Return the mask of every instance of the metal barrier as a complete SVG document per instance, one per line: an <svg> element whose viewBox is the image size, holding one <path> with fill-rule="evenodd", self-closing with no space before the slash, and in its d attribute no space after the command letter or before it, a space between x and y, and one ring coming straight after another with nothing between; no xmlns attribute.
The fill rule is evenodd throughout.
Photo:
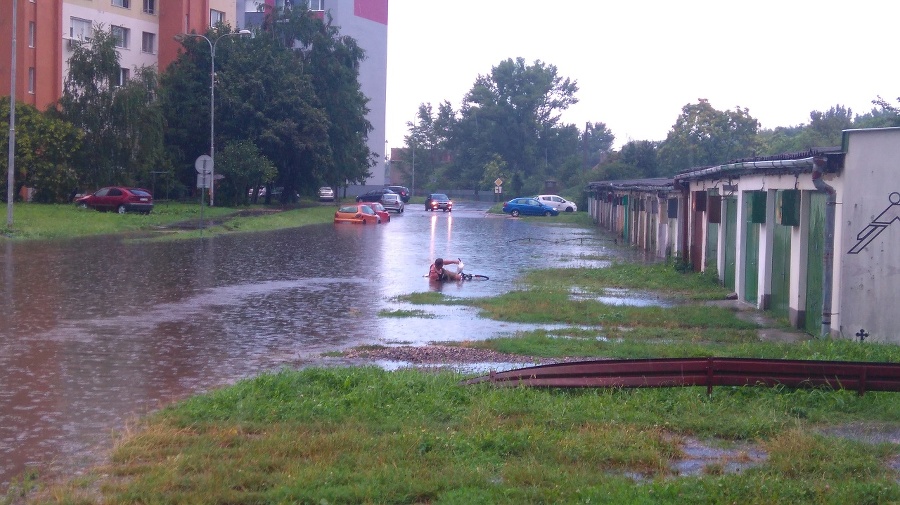
<svg viewBox="0 0 900 505"><path fill-rule="evenodd" d="M549 364L498 372L462 381L464 385L488 382L497 385L569 388L602 387L620 388L651 387L707 386L707 394L711 394L713 386L747 386L828 387L834 389L856 390L860 396L867 391L900 391L900 364L862 362L733 358L685 358L598 360Z"/></svg>

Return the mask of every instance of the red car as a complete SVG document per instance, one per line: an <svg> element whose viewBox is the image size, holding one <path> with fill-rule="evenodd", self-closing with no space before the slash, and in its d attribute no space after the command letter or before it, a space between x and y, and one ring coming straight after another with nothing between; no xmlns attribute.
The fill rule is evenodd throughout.
<svg viewBox="0 0 900 505"><path fill-rule="evenodd" d="M381 219L381 222L384 223L390 222L391 216L383 205L379 202L366 202L376 213Z"/></svg>
<svg viewBox="0 0 900 505"><path fill-rule="evenodd" d="M148 215L153 209L153 196L147 189L128 187L114 186L112 187L104 187L92 194L83 196L75 200L75 204L82 208L93 208L99 211L108 211L113 210L121 214L128 212L139 212Z"/></svg>
<svg viewBox="0 0 900 505"><path fill-rule="evenodd" d="M334 219L334 224L345 222L357 224L381 224L381 217L366 203L356 203L350 205L342 206L335 212Z"/></svg>

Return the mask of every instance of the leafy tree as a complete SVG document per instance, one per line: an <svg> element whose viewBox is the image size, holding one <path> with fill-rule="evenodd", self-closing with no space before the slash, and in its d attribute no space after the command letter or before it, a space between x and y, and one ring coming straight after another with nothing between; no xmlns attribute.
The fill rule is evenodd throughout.
<svg viewBox="0 0 900 505"><path fill-rule="evenodd" d="M277 175L277 170L270 160L261 154L258 148L249 140L230 142L217 156L218 172L224 176L217 194L217 198L222 205L232 206L249 204L249 189L271 184Z"/></svg>
<svg viewBox="0 0 900 505"><path fill-rule="evenodd" d="M895 106L879 96L871 102L878 107L872 109L870 112L856 117L854 121L854 128L861 128L897 127L900 126L900 106ZM900 103L900 97L896 100Z"/></svg>
<svg viewBox="0 0 900 505"><path fill-rule="evenodd" d="M750 116L748 110L738 107L729 111L719 111L713 108L706 99L700 99L697 104L687 104L682 108L682 112L660 148L659 157L662 175L671 175L693 167L708 166L723 163L736 159L754 155L757 149L756 138L759 128L759 122Z"/></svg>
<svg viewBox="0 0 900 505"><path fill-rule="evenodd" d="M75 46L59 104L60 117L81 129L84 134L83 149L76 165L80 183L90 188L116 183L129 185L148 180L148 174L162 158L161 114L156 101L156 79L154 70L145 68L135 69L135 78L119 87L121 72L115 36L100 25L95 28L91 42Z"/></svg>
<svg viewBox="0 0 900 505"><path fill-rule="evenodd" d="M529 66L521 57L515 60L507 59L494 67L489 75L479 75L463 102L458 121L454 123L450 146L453 151L454 173L447 174L452 183L460 185L482 180L484 167L497 156L505 162L512 178L524 187L528 180L532 184L542 176L543 168L549 166L550 144L541 140L542 133L551 131L558 126L561 112L576 102L577 83L558 75L556 67L539 61Z"/></svg>
<svg viewBox="0 0 900 505"><path fill-rule="evenodd" d="M583 135L584 165L585 169L595 166L601 162L605 155L609 153L615 140L615 136L605 123L599 122L595 123L587 123Z"/></svg>
<svg viewBox="0 0 900 505"><path fill-rule="evenodd" d="M216 144L250 140L278 170L273 184L284 187L282 204L294 193L319 186L322 180L334 187L366 180L376 155L367 149L366 139L372 128L366 118L366 98L360 91L358 80L359 64L365 55L352 38L340 36L335 27L309 15L303 6L278 12L264 24L262 33L252 40L237 37L216 43ZM204 90L204 70L209 68L209 44L192 36L182 42L186 50L168 70L164 78L164 98L169 112L167 136L185 179L191 180L195 155L205 152L202 125L186 117L185 111L209 110L208 87ZM230 27L220 25L209 31L206 36L215 41L231 32Z"/></svg>
<svg viewBox="0 0 900 505"><path fill-rule="evenodd" d="M644 141L631 141L625 144L620 151L619 156L619 160L622 164L634 167L634 171L630 173L629 178L636 174L640 178L652 178L658 176L659 171L657 155L660 143L655 141Z"/></svg>
<svg viewBox="0 0 900 505"><path fill-rule="evenodd" d="M437 190L438 181L444 181L442 176L447 164L448 153L447 146L450 130L455 122L452 106L446 101L439 105L439 111L435 113L430 103L420 105L417 113L415 122L406 122L410 133L403 138L407 147L407 159L402 160L399 166L412 187L414 175L419 186ZM413 168L412 159L415 152L415 165Z"/></svg>
<svg viewBox="0 0 900 505"><path fill-rule="evenodd" d="M16 106L15 193L23 186L36 188L34 199L40 202L65 202L69 200L73 189L77 187L77 178L72 162L81 145L82 133L74 126L47 113L42 113L32 106L18 102ZM7 131L9 127L9 97L0 97L0 129ZM8 159L5 155L0 162L0 172L8 174ZM5 135L0 144L3 152L8 152L9 139ZM0 183L3 197L7 194L7 179L5 175Z"/></svg>

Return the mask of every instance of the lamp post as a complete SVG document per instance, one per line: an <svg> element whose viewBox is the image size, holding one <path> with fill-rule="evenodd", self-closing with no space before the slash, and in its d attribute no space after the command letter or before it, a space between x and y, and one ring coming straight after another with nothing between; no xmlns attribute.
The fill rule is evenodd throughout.
<svg viewBox="0 0 900 505"><path fill-rule="evenodd" d="M210 196L209 201L209 206L214 206L215 165L214 128L215 106L214 108L215 70L215 57L217 44L221 39L232 36L252 35L249 30L244 29L237 32L229 33L217 37L214 41L202 34L188 33L178 35L175 39L186 37L196 37L204 39L209 45L211 54L211 63L210 106L210 151L209 155L212 160L210 178L211 181L209 191Z"/></svg>
<svg viewBox="0 0 900 505"><path fill-rule="evenodd" d="M10 90L10 108L8 154L7 195L7 220L6 224L7 228L11 228L13 224L14 173L15 151L15 118L16 96L16 55L17 45L16 41L17 19L17 1L13 0L12 5L12 26L10 75L11 79Z"/></svg>

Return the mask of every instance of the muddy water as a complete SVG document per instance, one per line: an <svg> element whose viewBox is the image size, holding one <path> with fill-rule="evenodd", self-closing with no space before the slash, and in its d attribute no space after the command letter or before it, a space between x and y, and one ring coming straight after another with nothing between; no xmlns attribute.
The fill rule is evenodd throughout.
<svg viewBox="0 0 900 505"><path fill-rule="evenodd" d="M432 289L460 297L490 296L516 288L516 278L526 269L553 266L597 266L620 252L600 232L561 226L551 219L484 215L488 203L462 203L451 213L429 213L414 205L382 226L324 225L274 232L165 243L134 243L115 238L96 238L47 243L0 244L0 439L0 490L24 471L79 473L109 446L110 434L125 427L129 420L170 401L284 366L312 364L322 352L365 343L412 344L485 338L532 327L481 320L471 308L427 307L439 319L379 317L379 312L408 308L393 297ZM491 280L435 286L423 278L433 257L463 258L467 272L488 275Z"/></svg>

